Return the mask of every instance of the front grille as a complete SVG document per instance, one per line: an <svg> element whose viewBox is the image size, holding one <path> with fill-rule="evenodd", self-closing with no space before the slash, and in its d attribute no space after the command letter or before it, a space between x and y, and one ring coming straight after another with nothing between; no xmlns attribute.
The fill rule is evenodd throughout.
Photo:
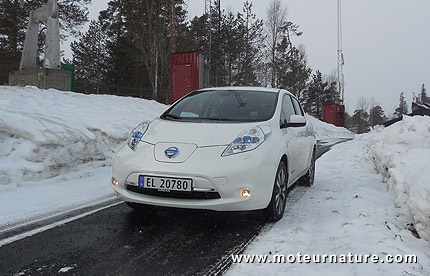
<svg viewBox="0 0 430 276"><path fill-rule="evenodd" d="M130 185L126 185L128 190L136 193L154 196L165 197L169 198L192 199L216 199L221 198L218 192L198 192L194 191L190 192L182 191L175 191L165 192L152 189L148 189L142 188L135 186Z"/></svg>

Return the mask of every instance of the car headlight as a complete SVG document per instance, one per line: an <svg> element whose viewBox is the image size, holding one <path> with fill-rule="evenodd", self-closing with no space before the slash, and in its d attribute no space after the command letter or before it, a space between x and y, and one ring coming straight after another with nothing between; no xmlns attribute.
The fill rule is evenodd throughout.
<svg viewBox="0 0 430 276"><path fill-rule="evenodd" d="M150 122L149 121L145 121L140 124L134 129L133 129L128 138L127 144L134 152L135 150L143 135L144 135L148 128Z"/></svg>
<svg viewBox="0 0 430 276"><path fill-rule="evenodd" d="M224 151L221 156L228 156L234 154L250 151L255 149L265 141L271 134L271 130L270 126L257 126L249 129L240 133L238 137L231 143L228 146Z"/></svg>

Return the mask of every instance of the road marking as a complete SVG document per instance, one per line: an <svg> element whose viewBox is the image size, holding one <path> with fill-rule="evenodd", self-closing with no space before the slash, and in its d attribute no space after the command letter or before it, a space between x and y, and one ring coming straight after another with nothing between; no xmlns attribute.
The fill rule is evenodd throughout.
<svg viewBox="0 0 430 276"><path fill-rule="evenodd" d="M94 210L101 207L106 206L114 202L118 201L115 195L106 195L101 197L95 198L90 201L87 201L76 204L67 205L48 211L38 214L33 214L26 217L23 217L11 220L4 223L0 223L0 240L4 239L9 235L17 235L23 232L26 232L52 223L63 219L68 217L72 217L87 211Z"/></svg>
<svg viewBox="0 0 430 276"><path fill-rule="evenodd" d="M17 235L0 240L0 247L22 239L45 231L70 222L87 216L108 208L121 204L123 202L117 202L112 204L90 211L86 212L82 214L69 218L56 222L28 231Z"/></svg>

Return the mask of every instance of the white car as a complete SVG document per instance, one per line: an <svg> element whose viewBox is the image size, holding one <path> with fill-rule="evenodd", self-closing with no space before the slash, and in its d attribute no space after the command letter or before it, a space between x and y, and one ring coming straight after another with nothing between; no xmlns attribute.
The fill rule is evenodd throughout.
<svg viewBox="0 0 430 276"><path fill-rule="evenodd" d="M298 100L290 93L284 90L252 87L222 87L202 89L190 93L178 101L159 117L150 122L143 122L132 131L127 142L121 146L113 160L113 171L112 184L118 198L126 202L130 207L138 209L150 205L223 211L239 211L264 209L268 220L277 221L283 216L288 188L299 180L305 185L312 185L314 180L316 141L313 129L308 121Z"/></svg>

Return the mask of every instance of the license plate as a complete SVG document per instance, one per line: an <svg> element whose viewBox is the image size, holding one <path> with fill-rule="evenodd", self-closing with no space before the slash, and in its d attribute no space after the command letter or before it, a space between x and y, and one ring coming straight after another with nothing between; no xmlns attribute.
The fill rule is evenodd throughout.
<svg viewBox="0 0 430 276"><path fill-rule="evenodd" d="M140 175L139 177L138 186L142 188L152 189L156 189L156 190L168 192L173 191L192 191L192 186L193 182L192 179L178 178L159 177L153 176L148 176Z"/></svg>

